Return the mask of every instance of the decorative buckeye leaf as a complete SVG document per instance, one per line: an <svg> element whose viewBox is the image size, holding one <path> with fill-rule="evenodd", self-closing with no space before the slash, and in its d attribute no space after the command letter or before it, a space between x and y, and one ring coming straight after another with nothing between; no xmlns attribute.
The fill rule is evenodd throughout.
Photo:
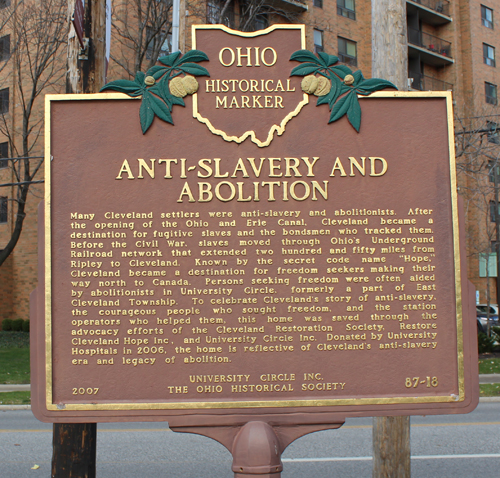
<svg viewBox="0 0 500 478"><path fill-rule="evenodd" d="M165 67L164 67L160 65L155 65L148 69L145 76L151 76L159 71L165 71Z"/></svg>
<svg viewBox="0 0 500 478"><path fill-rule="evenodd" d="M318 65L313 63L305 63L303 64L298 66L293 69L290 75L291 76L306 76L312 73L316 73L322 67Z"/></svg>
<svg viewBox="0 0 500 478"><path fill-rule="evenodd" d="M136 73L134 81L139 85L141 85L143 88L145 84L144 81L146 76L145 73L139 71L139 72Z"/></svg>
<svg viewBox="0 0 500 478"><path fill-rule="evenodd" d="M380 79L376 78L365 80L357 87L358 92L361 94L367 95L373 92L381 90L387 88L395 88L395 85L387 80ZM360 90L363 90L367 93L361 93Z"/></svg>
<svg viewBox="0 0 500 478"><path fill-rule="evenodd" d="M176 67L177 70L177 68L185 73L195 76L210 76L208 70L205 68L195 63L186 63L181 66Z"/></svg>
<svg viewBox="0 0 500 478"><path fill-rule="evenodd" d="M199 50L191 50L186 53L186 54L182 56L180 60L179 59L173 64L176 66L183 64L189 61L190 62L194 62L207 61L209 60L207 55L203 52Z"/></svg>
<svg viewBox="0 0 500 478"><path fill-rule="evenodd" d="M336 66L331 69L334 71L335 75L336 74L342 79L348 74L352 74L352 70L348 67L345 65L336 65Z"/></svg>
<svg viewBox="0 0 500 478"><path fill-rule="evenodd" d="M105 85L100 91L112 90L129 95L134 97L142 95L143 91L142 86L139 86L135 81L125 80L116 80Z"/></svg>
<svg viewBox="0 0 500 478"><path fill-rule="evenodd" d="M173 100L174 96L171 94L168 83L169 83L168 78L164 77L158 84L159 96L163 99L170 109L172 108L173 104Z"/></svg>
<svg viewBox="0 0 500 478"><path fill-rule="evenodd" d="M161 99L153 95L149 95L149 103L151 108L155 115L159 117L163 121L173 124L172 115L171 117L170 109Z"/></svg>
<svg viewBox="0 0 500 478"><path fill-rule="evenodd" d="M332 109L330 118L329 123L336 121L346 114L350 106L351 96L350 92L348 94L339 98Z"/></svg>
<svg viewBox="0 0 500 478"><path fill-rule="evenodd" d="M361 110L357 94L366 96L376 91L387 88L397 88L387 80L375 78L365 80L360 70L353 72L347 65L337 64L340 58L320 51L317 56L307 50L298 50L291 55L290 59L302 63L292 69L290 76L297 76L320 75L329 79L331 86L327 94L318 97L317 105L328 104L331 111L329 123L336 121L346 115L349 122L358 133L361 122ZM306 89L305 91L310 94L315 93Z"/></svg>
<svg viewBox="0 0 500 478"><path fill-rule="evenodd" d="M180 97L176 97L172 95L172 103L177 105L184 106L185 106L185 104L183 98Z"/></svg>
<svg viewBox="0 0 500 478"><path fill-rule="evenodd" d="M303 63L306 62L312 62L319 65L323 65L322 64L318 58L313 53L308 50L298 50L291 55L290 60L298 61Z"/></svg>
<svg viewBox="0 0 500 478"><path fill-rule="evenodd" d="M156 80L162 77L168 70L168 69L164 67L159 65L156 65L152 67L146 72L146 76L153 76Z"/></svg>
<svg viewBox="0 0 500 478"><path fill-rule="evenodd" d="M140 118L141 126L143 134L148 130L152 123L154 118L154 113L151 107L150 102L150 97L149 99L150 93L145 91L143 95L139 114Z"/></svg>
<svg viewBox="0 0 500 478"><path fill-rule="evenodd" d="M358 133L359 132L361 120L361 110L358 98L356 94L352 93L349 95L351 99L349 107L347 111L347 117L349 121Z"/></svg>
<svg viewBox="0 0 500 478"><path fill-rule="evenodd" d="M365 81L361 71L360 70L354 71L356 72L351 73L354 78L354 84L352 85L356 86L361 82Z"/></svg>
<svg viewBox="0 0 500 478"><path fill-rule="evenodd" d="M334 75L328 75L331 82L331 87L329 93L326 95L318 97L317 105L325 104L329 104L330 111L332 109L334 104L337 100L340 94L341 83L339 79Z"/></svg>
<svg viewBox="0 0 500 478"><path fill-rule="evenodd" d="M184 74L192 75L182 79L184 83L188 80L191 92L197 91L197 83L193 76L210 76L207 69L196 63L202 61L208 61L208 57L204 52L197 50L192 50L181 56L180 52L158 58L160 65L153 65L146 73L137 72L134 80L118 80L106 84L100 91L112 90L118 91L132 97L143 96L139 112L141 127L143 134L148 130L156 116L162 120L173 124L171 111L174 105L185 106L184 99L175 96L171 93L169 84L172 79Z"/></svg>
<svg viewBox="0 0 500 478"><path fill-rule="evenodd" d="M166 87L167 91L167 94L165 94L165 88L162 86L169 83L162 80L150 88L149 87L149 92L150 92L159 97L164 101L167 107L171 110L173 105L172 96L168 90L168 86Z"/></svg>
<svg viewBox="0 0 500 478"><path fill-rule="evenodd" d="M174 65L181 53L180 51L179 51L172 54L158 58L158 61L164 65L165 65L169 67L175 66Z"/></svg>
<svg viewBox="0 0 500 478"><path fill-rule="evenodd" d="M337 56L331 55L328 54L323 52L319 52L318 54L320 59L321 59L323 64L327 67L331 66L339 61L339 59Z"/></svg>

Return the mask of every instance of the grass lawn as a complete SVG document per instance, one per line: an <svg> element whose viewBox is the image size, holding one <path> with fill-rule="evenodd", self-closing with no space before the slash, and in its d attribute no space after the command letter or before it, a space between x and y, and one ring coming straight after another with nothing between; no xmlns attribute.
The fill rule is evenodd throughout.
<svg viewBox="0 0 500 478"><path fill-rule="evenodd" d="M30 391L18 391L16 392L4 392L0 393L0 405L27 405L31 404Z"/></svg>
<svg viewBox="0 0 500 478"><path fill-rule="evenodd" d="M486 359L483 359L479 360L479 373L482 374L487 374L494 373L499 374L500 372L500 358L490 358Z"/></svg>
<svg viewBox="0 0 500 478"><path fill-rule="evenodd" d="M0 348L0 384L25 384L30 383L30 375L29 352L29 348Z"/></svg>
<svg viewBox="0 0 500 478"><path fill-rule="evenodd" d="M0 384L19 384L30 383L29 342L29 334L21 332L8 332L0 331Z"/></svg>
<svg viewBox="0 0 500 478"><path fill-rule="evenodd" d="M480 384L480 397L500 397L500 384Z"/></svg>

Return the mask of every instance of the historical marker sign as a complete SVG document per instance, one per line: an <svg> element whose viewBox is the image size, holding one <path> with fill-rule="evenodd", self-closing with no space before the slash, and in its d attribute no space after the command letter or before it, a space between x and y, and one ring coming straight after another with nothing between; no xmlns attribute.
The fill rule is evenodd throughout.
<svg viewBox="0 0 500 478"><path fill-rule="evenodd" d="M339 64L335 57L305 52L303 26L278 26L247 35L218 26L201 26L193 29L196 50L183 56L175 54L133 81L117 81L106 87L123 93L47 96L47 142L43 285L33 298L35 311L33 409L38 418L49 421L72 421L169 418L181 414L259 414L288 412L328 412L329 419L355 415L469 412L477 403L477 373L474 367L475 325L470 309L456 192L451 93L401 93L391 90L370 94L389 85L381 80L369 80Z"/></svg>

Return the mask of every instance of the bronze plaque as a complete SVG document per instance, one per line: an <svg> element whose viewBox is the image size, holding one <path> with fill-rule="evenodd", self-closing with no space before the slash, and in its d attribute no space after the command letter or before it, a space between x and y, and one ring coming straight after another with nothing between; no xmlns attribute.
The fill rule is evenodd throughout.
<svg viewBox="0 0 500 478"><path fill-rule="evenodd" d="M456 188L451 92L407 93L386 90L368 95L365 90L377 82L343 70L338 99L344 106L331 103L336 80L330 79L330 92L316 97L311 92L304 53L303 26L277 26L248 35L220 27L194 27L196 46L206 54L208 61L194 54L176 83L170 78L170 93L186 94L194 80L186 80L184 93L180 81L185 73L196 76L198 92L159 109L161 81L157 70L136 78L145 92L132 98L121 93L48 96L46 112L46 193L40 287L33 299L33 410L38 418L49 421L166 420L177 415L255 415L305 412L326 413L332 417L465 412L474 408L478 402L475 320L465 273L464 239L460 230ZM173 69L181 56L166 61L165 66ZM334 59L321 57L323 72ZM163 118L167 107L174 125ZM299 65L306 74L290 74ZM344 107L344 116L333 118Z"/></svg>

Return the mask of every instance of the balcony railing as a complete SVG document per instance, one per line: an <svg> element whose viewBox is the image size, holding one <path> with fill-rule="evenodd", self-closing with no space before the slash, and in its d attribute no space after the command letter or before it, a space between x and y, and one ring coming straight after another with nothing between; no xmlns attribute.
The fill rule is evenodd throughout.
<svg viewBox="0 0 500 478"><path fill-rule="evenodd" d="M437 12L445 15L450 16L450 2L447 0L411 0L428 8Z"/></svg>
<svg viewBox="0 0 500 478"><path fill-rule="evenodd" d="M453 89L453 85L444 81L440 80L436 78L416 73L409 72L409 77L413 79L410 86L414 89L422 91L445 91Z"/></svg>
<svg viewBox="0 0 500 478"><path fill-rule="evenodd" d="M425 49L431 52L450 58L452 57L451 47L451 43L442 39L416 29L408 28L408 41L412 44Z"/></svg>
<svg viewBox="0 0 500 478"><path fill-rule="evenodd" d="M268 4L276 8L285 12L291 12L302 13L308 10L308 7L305 0L269 0Z"/></svg>
<svg viewBox="0 0 500 478"><path fill-rule="evenodd" d="M339 61L342 63L344 63L351 66L357 66L357 58L343 53L340 53L339 51L338 55Z"/></svg>

